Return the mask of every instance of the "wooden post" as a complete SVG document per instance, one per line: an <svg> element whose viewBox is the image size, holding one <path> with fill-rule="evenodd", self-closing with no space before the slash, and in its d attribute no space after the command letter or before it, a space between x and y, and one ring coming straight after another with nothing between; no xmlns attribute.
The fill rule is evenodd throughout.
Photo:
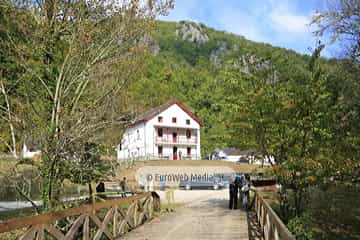
<svg viewBox="0 0 360 240"><path fill-rule="evenodd" d="M86 215L83 226L83 240L89 240L89 215Z"/></svg>
<svg viewBox="0 0 360 240"><path fill-rule="evenodd" d="M135 202L134 207L134 211L133 209L134 213L133 214L134 228L137 226L137 212L139 201L139 200Z"/></svg>
<svg viewBox="0 0 360 240"><path fill-rule="evenodd" d="M157 202L158 209L160 209L160 197L154 192L132 196L125 198L108 200L103 202L85 205L75 208L33 216L18 218L9 220L0 224L0 233L6 232L27 227L27 230L18 238L22 240L40 240L47 239L48 235L57 240L70 239L78 238L82 232L82 240L97 239L101 239L105 236L109 239L116 239L122 234L136 227L152 217L152 213L155 207L154 200ZM56 222L67 217L76 217L69 230L65 233L56 227ZM105 217L101 221L98 216L99 210L108 209ZM119 206L122 204L130 204L125 214ZM109 229L109 225L112 225L112 229ZM95 232L95 236L89 236ZM93 224L89 224L91 220Z"/></svg>
<svg viewBox="0 0 360 240"><path fill-rule="evenodd" d="M257 219L261 227L265 240L273 240L273 239L277 240L281 239L284 240L295 240L295 238L286 227L284 224L267 202L262 198L258 192L255 192L255 207Z"/></svg>
<svg viewBox="0 0 360 240"><path fill-rule="evenodd" d="M276 240L280 240L280 239L277 228L275 226L274 231L274 239Z"/></svg>

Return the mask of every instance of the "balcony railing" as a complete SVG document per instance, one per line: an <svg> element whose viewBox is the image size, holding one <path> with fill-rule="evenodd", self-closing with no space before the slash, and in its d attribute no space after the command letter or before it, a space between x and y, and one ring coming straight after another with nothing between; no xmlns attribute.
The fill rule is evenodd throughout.
<svg viewBox="0 0 360 240"><path fill-rule="evenodd" d="M156 136L155 139L155 143L160 144L175 144L192 145L196 145L197 143L197 138L195 137L188 138L185 136L179 136L175 137L171 136L166 136L160 137Z"/></svg>
<svg viewBox="0 0 360 240"><path fill-rule="evenodd" d="M152 155L148 154L146 158L148 160L174 160L174 155L172 154L158 154ZM182 154L180 159L179 153L178 155L177 153L176 160L197 160L201 157L196 154L186 155L188 154Z"/></svg>

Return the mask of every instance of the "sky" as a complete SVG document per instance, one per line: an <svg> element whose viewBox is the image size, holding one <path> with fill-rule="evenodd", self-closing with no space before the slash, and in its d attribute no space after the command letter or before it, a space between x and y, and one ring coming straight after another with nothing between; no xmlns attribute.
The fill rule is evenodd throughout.
<svg viewBox="0 0 360 240"><path fill-rule="evenodd" d="M273 45L291 49L303 54L311 54L309 48L313 48L318 40L313 34L314 26L310 26L311 19L317 10L325 9L327 0L175 0L175 8L170 11L169 15L160 17L161 20L171 21L190 20L207 25L218 30L222 30L242 35L246 38L253 41L269 43ZM329 57L334 54L328 49L324 50L323 55Z"/></svg>

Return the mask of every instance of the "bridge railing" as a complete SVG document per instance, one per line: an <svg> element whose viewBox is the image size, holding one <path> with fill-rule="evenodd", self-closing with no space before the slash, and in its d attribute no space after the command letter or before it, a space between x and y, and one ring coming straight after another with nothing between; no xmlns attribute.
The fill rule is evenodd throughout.
<svg viewBox="0 0 360 240"><path fill-rule="evenodd" d="M296 240L296 239L287 228L271 207L268 202L267 203L257 190L255 192L255 209L258 221L261 227L261 229L264 235L265 240Z"/></svg>
<svg viewBox="0 0 360 240"><path fill-rule="evenodd" d="M142 224L153 217L153 212L160 210L160 197L154 192L149 192L125 198L107 200L103 202L93 204L83 205L79 207L33 216L11 219L0 224L0 234L16 230L23 230L17 239L38 240L48 239L47 235L55 239L81 239L85 240L92 239L100 239L103 235L110 239L116 239L127 232Z"/></svg>

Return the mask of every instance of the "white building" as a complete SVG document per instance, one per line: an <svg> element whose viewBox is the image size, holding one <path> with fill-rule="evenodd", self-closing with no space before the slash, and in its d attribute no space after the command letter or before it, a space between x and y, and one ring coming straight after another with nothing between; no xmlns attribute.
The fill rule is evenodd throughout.
<svg viewBox="0 0 360 240"><path fill-rule="evenodd" d="M215 149L213 153L212 151L211 158L213 160L221 160L233 162L240 162L243 157L244 159L244 152L236 148L223 148L221 149ZM247 154L246 157L248 157Z"/></svg>
<svg viewBox="0 0 360 240"><path fill-rule="evenodd" d="M23 158L33 158L37 155L40 155L41 153L40 149L39 151L38 148L38 143L36 143L32 137L25 137L24 141L22 154Z"/></svg>
<svg viewBox="0 0 360 240"><path fill-rule="evenodd" d="M255 150L246 150L242 151L236 148L223 148L221 149L216 149L212 152L211 157L212 160L221 160L233 162L247 163L252 164L261 165L265 165L267 166L276 164L273 156L267 157L269 156L262 157L260 153Z"/></svg>
<svg viewBox="0 0 360 240"><path fill-rule="evenodd" d="M118 146L117 153L118 160L135 159L143 160L150 159L167 159L171 160L186 159L200 159L200 128L202 121L186 108L182 103L177 100L172 100L150 111L135 119L134 123L127 128L124 133L121 142Z"/></svg>

